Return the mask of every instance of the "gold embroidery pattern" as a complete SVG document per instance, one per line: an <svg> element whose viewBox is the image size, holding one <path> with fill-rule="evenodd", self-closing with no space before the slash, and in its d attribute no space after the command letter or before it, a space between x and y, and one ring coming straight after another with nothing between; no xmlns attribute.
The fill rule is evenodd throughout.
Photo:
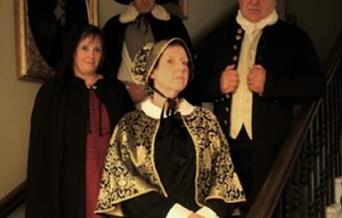
<svg viewBox="0 0 342 218"><path fill-rule="evenodd" d="M154 166L151 159L152 155L152 151L151 147L153 138L152 137L157 130L156 128L159 121L146 116L142 111L137 111L128 114L121 119L117 126L110 146L107 153L106 160L100 186L100 191L96 212L108 213L114 215L123 216L119 203L126 200L140 195L153 190L161 192L161 185L154 172Z"/></svg>
<svg viewBox="0 0 342 218"><path fill-rule="evenodd" d="M196 108L194 112L185 117L186 123L195 142L199 149L198 159L201 160L198 167L199 171L198 177L196 182L198 191L197 196L198 204L203 205L205 200L211 198L218 198L223 200L228 203L235 202L245 201L244 193L241 185L236 173L234 173L234 167L230 157L228 144L216 118L210 111L203 108Z"/></svg>
<svg viewBox="0 0 342 218"><path fill-rule="evenodd" d="M156 191L167 196L161 183L153 161L154 140L159 128L159 120L151 118L146 115L141 111L134 111L124 116L118 124L114 133L106 159L103 175L101 180L99 197L96 211L110 214L118 216L124 216L119 203L151 191ZM245 199L241 185L237 176L234 172L234 168L230 158L228 145L219 126L217 119L210 111L205 109L196 107L194 111L189 115L182 117L185 125L187 127L196 147L196 182L195 180L196 201L199 205L203 205L206 199L212 198L221 199L228 203L244 201Z"/></svg>

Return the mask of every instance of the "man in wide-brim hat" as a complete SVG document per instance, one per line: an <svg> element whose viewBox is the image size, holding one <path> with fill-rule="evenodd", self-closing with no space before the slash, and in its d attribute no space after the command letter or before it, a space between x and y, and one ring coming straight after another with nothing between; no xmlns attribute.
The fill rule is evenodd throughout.
<svg viewBox="0 0 342 218"><path fill-rule="evenodd" d="M183 23L178 17L172 15L162 6L158 3L165 3L167 0L114 0L117 2L123 4L128 5L123 12L110 18L106 23L104 27L104 32L105 52L109 70L108 72L113 76L124 82L134 102L137 103L143 100L146 95L143 89L136 85L136 83L131 75L132 62L138 50L144 45L149 42L156 42L164 39L168 39L174 37L178 37L184 40L190 49L192 48L188 33Z"/></svg>

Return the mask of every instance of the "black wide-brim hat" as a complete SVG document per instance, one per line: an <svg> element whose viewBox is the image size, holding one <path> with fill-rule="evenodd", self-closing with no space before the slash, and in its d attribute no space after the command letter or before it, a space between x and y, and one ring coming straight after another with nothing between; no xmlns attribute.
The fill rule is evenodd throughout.
<svg viewBox="0 0 342 218"><path fill-rule="evenodd" d="M121 4L125 4L126 5L130 4L131 1L134 1L132 0L113 0ZM156 0L155 2L159 4L161 4L171 2L176 2L173 0Z"/></svg>

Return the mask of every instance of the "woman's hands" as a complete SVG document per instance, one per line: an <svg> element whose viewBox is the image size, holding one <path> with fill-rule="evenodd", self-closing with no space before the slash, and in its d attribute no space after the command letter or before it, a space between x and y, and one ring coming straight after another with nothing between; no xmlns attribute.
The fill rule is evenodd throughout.
<svg viewBox="0 0 342 218"><path fill-rule="evenodd" d="M195 213L193 213L189 215L188 218L206 218L202 216Z"/></svg>

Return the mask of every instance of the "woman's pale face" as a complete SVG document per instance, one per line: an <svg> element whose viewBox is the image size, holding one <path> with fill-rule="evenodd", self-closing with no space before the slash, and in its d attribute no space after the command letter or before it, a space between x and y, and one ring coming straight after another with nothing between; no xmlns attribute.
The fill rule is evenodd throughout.
<svg viewBox="0 0 342 218"><path fill-rule="evenodd" d="M133 4L139 12L143 14L148 13L152 10L155 5L155 0L134 0L133 3Z"/></svg>
<svg viewBox="0 0 342 218"><path fill-rule="evenodd" d="M180 45L172 45L167 48L161 56L158 64L152 72L150 77L154 82L154 87L168 97L175 98L186 86L188 81L189 75L189 65L188 67L189 60L188 56L184 48Z"/></svg>
<svg viewBox="0 0 342 218"><path fill-rule="evenodd" d="M81 40L78 45L74 54L74 72L78 75L91 75L95 74L100 62L102 54L102 48L101 43L99 37L88 36Z"/></svg>

